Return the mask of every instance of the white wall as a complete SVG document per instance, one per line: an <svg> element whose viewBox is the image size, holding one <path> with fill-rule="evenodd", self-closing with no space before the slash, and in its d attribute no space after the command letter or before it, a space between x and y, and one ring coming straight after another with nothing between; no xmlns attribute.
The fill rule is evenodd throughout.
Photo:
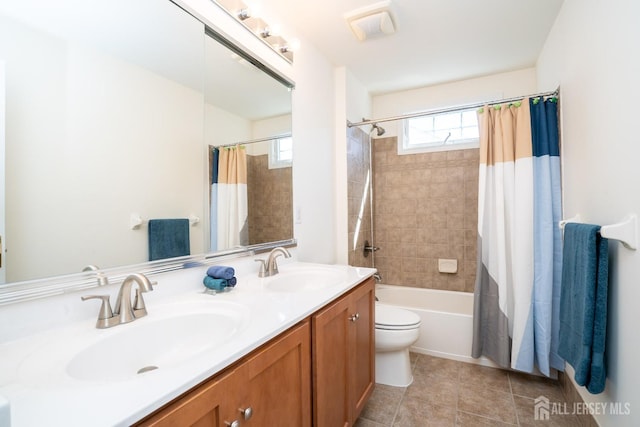
<svg viewBox="0 0 640 427"><path fill-rule="evenodd" d="M532 94L536 92L536 72L534 68L504 73L421 88L375 96L373 98L373 118L380 118L391 117L411 113L487 101ZM382 125L386 131L384 137L397 136L399 121L392 121Z"/></svg>
<svg viewBox="0 0 640 427"><path fill-rule="evenodd" d="M539 89L546 90L561 85L561 98L565 218L580 213L584 221L603 225L617 222L630 212L640 214L640 166L640 138L637 131L638 116L635 105L640 97L640 50L637 45L640 38L640 3L632 0L599 1L593 0L566 0L537 63ZM638 336L638 323L640 319L640 253L623 248L619 243L611 242L609 306L607 350L608 378L605 392L592 396L583 388L579 389L586 402L603 402L609 405L604 414L597 414L596 418L601 426L640 426L640 340ZM631 414L627 416L609 414L611 403L631 403Z"/></svg>
<svg viewBox="0 0 640 427"><path fill-rule="evenodd" d="M298 241L298 256L301 261L336 263L335 156L334 82L334 71L332 66L324 56L312 45L301 39L301 50L295 54L295 74L296 88L293 93L293 111L292 130L294 141L293 193L294 213L294 235Z"/></svg>

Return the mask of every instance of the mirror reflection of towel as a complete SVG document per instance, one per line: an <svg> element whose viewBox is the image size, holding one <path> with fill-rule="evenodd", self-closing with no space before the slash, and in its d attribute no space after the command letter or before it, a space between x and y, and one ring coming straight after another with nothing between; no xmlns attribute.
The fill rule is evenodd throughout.
<svg viewBox="0 0 640 427"><path fill-rule="evenodd" d="M190 255L189 226L189 220L184 217L179 219L150 219L148 225L149 261Z"/></svg>

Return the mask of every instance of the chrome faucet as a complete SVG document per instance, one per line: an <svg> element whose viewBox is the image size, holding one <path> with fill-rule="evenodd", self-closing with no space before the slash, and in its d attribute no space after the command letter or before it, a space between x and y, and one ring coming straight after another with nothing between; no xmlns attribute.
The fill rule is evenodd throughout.
<svg viewBox="0 0 640 427"><path fill-rule="evenodd" d="M114 316L119 316L119 323L127 323L146 315L147 313L143 298L141 293L152 291L152 284L146 276L140 273L130 274L123 282L118 294L113 312ZM131 288L134 283L138 283L135 299L132 306L131 293Z"/></svg>
<svg viewBox="0 0 640 427"><path fill-rule="evenodd" d="M102 303L96 324L96 328L102 329L112 327L124 323L128 323L138 318L145 316L147 313L142 293L152 291L154 283L150 282L146 276L140 273L136 273L128 276L123 282L118 293L114 309L111 309L110 301L108 295L90 295L80 297L84 301L91 299L101 299ZM138 284L135 297L132 304L131 295L131 289L134 283Z"/></svg>
<svg viewBox="0 0 640 427"><path fill-rule="evenodd" d="M260 277L269 277L278 274L278 268L276 260L278 256L282 255L286 258L290 258L291 254L283 247L276 247L270 252L266 261L262 259L257 259L256 262L261 262L260 269L258 275Z"/></svg>

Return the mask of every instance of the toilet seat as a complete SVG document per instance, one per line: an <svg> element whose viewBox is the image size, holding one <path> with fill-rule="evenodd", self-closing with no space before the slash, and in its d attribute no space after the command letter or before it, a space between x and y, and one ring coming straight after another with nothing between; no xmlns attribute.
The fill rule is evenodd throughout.
<svg viewBox="0 0 640 427"><path fill-rule="evenodd" d="M421 322L420 317L415 313L408 310L377 303L375 307L375 329L392 330L402 330L415 329L419 327Z"/></svg>

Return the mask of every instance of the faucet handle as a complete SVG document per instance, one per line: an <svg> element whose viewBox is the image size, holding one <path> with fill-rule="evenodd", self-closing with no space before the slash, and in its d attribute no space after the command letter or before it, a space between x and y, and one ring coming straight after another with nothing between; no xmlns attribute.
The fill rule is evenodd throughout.
<svg viewBox="0 0 640 427"><path fill-rule="evenodd" d="M260 262L261 263L259 268L258 277L266 277L267 275L266 267L266 263L264 259L256 259L253 261L258 262Z"/></svg>
<svg viewBox="0 0 640 427"><path fill-rule="evenodd" d="M102 303L100 309L98 319L105 319L113 317L113 313L111 308L109 295L87 295L80 298L84 301L91 299L101 299Z"/></svg>
<svg viewBox="0 0 640 427"><path fill-rule="evenodd" d="M98 318L96 322L96 328L102 329L107 328L113 326L113 321L114 317L110 303L109 295L87 295L80 298L84 301L91 299L101 299L102 303L99 312Z"/></svg>
<svg viewBox="0 0 640 427"><path fill-rule="evenodd" d="M136 293L134 298L133 309L134 317L139 318L147 315L145 303L143 297L143 289L137 286ZM150 282L151 286L151 290L153 290L153 286L155 286L158 284L156 280L155 282Z"/></svg>
<svg viewBox="0 0 640 427"><path fill-rule="evenodd" d="M136 290L133 307L133 313L135 318L139 318L145 316L147 313L145 304L142 293L142 289L138 287Z"/></svg>

